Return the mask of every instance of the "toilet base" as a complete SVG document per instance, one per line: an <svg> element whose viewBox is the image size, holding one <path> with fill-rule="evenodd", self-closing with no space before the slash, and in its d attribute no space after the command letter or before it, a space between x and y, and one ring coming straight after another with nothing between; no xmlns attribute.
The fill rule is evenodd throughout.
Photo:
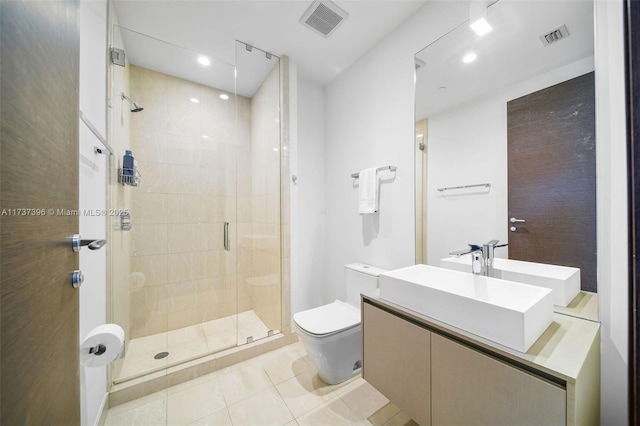
<svg viewBox="0 0 640 426"><path fill-rule="evenodd" d="M337 384L345 381L359 374L362 366L361 347L361 325L360 324L349 329L333 334L325 336L317 336L309 334L296 325L298 337L305 347L311 361L318 372L319 377L327 384Z"/></svg>

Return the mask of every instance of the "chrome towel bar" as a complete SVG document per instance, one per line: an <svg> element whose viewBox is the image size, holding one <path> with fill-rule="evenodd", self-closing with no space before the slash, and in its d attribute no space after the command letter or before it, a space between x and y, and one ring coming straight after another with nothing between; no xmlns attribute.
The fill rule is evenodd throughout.
<svg viewBox="0 0 640 426"><path fill-rule="evenodd" d="M383 166L377 168L377 171L381 171L388 170L392 172L396 171L398 167L394 166ZM359 178L359 173L360 172L351 174L351 177L355 179Z"/></svg>

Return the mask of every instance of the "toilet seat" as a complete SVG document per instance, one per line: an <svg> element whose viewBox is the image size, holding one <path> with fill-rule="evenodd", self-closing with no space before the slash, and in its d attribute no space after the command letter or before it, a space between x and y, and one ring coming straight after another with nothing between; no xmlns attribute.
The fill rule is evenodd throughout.
<svg viewBox="0 0 640 426"><path fill-rule="evenodd" d="M294 320L297 326L303 331L309 334L317 336L324 336L337 333L354 327L360 325L361 319L360 314L360 310L347 303L337 300L332 303L300 312L294 314Z"/></svg>

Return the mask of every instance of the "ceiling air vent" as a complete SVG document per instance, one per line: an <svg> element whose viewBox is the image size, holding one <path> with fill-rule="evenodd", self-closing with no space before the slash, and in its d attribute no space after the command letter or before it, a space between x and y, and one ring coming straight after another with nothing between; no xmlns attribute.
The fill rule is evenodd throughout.
<svg viewBox="0 0 640 426"><path fill-rule="evenodd" d="M550 45L563 39L570 35L567 29L566 25L562 25L562 26L540 36L539 37L541 41L545 47Z"/></svg>
<svg viewBox="0 0 640 426"><path fill-rule="evenodd" d="M329 0L315 0L303 15L299 22L327 38L335 29L341 25L348 16L348 13Z"/></svg>

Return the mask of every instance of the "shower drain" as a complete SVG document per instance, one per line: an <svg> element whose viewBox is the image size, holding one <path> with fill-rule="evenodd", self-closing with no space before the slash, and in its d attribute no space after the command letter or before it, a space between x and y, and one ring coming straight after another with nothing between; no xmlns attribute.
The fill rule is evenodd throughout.
<svg viewBox="0 0 640 426"><path fill-rule="evenodd" d="M154 356L154 359L158 359L156 360L162 359L168 356L169 354L169 352L160 352Z"/></svg>

